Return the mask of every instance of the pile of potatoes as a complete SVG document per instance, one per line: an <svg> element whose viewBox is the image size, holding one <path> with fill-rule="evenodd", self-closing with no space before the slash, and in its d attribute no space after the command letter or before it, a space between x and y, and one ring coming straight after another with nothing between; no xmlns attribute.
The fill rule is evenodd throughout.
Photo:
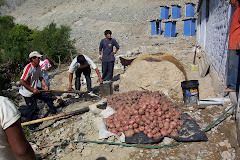
<svg viewBox="0 0 240 160"><path fill-rule="evenodd" d="M159 137L169 135L174 137L178 137L178 131L184 123L180 120L182 112L175 109L175 105L171 100L162 93L158 91L153 92L146 90L144 91L133 91L122 93L117 95L113 95L107 96L108 101L107 102L110 106L114 108L117 113L104 119L107 127L109 131L118 135L119 137L123 132L126 137L132 137L136 133L144 132L148 138L158 139Z"/></svg>

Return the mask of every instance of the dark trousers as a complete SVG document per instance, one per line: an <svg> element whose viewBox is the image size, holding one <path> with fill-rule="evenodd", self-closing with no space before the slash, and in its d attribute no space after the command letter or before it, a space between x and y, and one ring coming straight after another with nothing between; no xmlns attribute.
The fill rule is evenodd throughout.
<svg viewBox="0 0 240 160"><path fill-rule="evenodd" d="M238 93L239 89L240 73L240 51L238 50L229 50L228 56L227 59L227 75L226 84L229 88L237 91Z"/></svg>
<svg viewBox="0 0 240 160"><path fill-rule="evenodd" d="M113 76L114 65L114 61L110 61L112 62L102 62L102 79L103 81L112 80Z"/></svg>
<svg viewBox="0 0 240 160"><path fill-rule="evenodd" d="M38 99L44 101L48 106L50 110L50 113L54 114L56 113L56 109L53 104L53 100L51 94L49 93L41 93L39 94L35 94L31 97L24 97L27 107L26 116L27 116L27 120L29 121L36 120L38 118L37 115L37 101ZM34 125L30 125L29 128L34 127L36 126Z"/></svg>
<svg viewBox="0 0 240 160"><path fill-rule="evenodd" d="M76 76L75 83L75 88L76 90L80 90L81 86L81 81L80 83L81 78L81 74L83 73L86 79L87 85L87 91L89 92L92 90L91 85L91 80L90 73L91 75L91 70L90 66L88 66L86 67L81 69L77 69L76 73L75 71Z"/></svg>

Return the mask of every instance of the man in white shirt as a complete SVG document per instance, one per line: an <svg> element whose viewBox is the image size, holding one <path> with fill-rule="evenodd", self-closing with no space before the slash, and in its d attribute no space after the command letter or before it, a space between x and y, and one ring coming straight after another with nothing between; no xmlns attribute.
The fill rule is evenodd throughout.
<svg viewBox="0 0 240 160"><path fill-rule="evenodd" d="M0 131L0 160L33 160L37 159L32 148L28 141L26 140L19 118L20 120L20 113L17 109L15 105L7 98L2 96L0 96L0 126L1 124Z"/></svg>
<svg viewBox="0 0 240 160"><path fill-rule="evenodd" d="M50 112L50 113L54 114L56 113L56 109L53 104L53 100L50 93L44 93L40 92L37 88L38 81L39 79L44 87L44 90L48 90L48 87L44 79L43 79L41 70L39 65L40 57L42 56L39 52L35 51L34 51L29 54L29 57L31 62L25 66L23 73L20 79L20 83L21 85L19 91L20 94L24 97L27 107L27 113L26 113L28 121L34 120L37 119L37 99L43 100L49 106ZM36 126L37 125L33 124L28 127L32 130L34 130Z"/></svg>
<svg viewBox="0 0 240 160"><path fill-rule="evenodd" d="M81 74L83 73L86 79L87 85L87 91L90 92L91 92L92 88L91 87L91 80L90 73L91 75L91 70L90 66L95 70L98 76L100 84L102 82L102 78L101 77L98 69L93 61L86 55L82 54L83 55L78 55L78 56L74 58L69 68L69 90L73 89L72 88L73 71L76 75L75 84L75 88L76 90L80 90L81 86L80 80L81 78Z"/></svg>
<svg viewBox="0 0 240 160"><path fill-rule="evenodd" d="M49 61L49 60L44 58L42 52L40 52L41 55L39 65L41 69L43 78L44 78L46 84L47 84L49 90L50 86L48 75L48 72L52 67ZM40 88L44 88L43 87L40 81L38 83L38 87Z"/></svg>

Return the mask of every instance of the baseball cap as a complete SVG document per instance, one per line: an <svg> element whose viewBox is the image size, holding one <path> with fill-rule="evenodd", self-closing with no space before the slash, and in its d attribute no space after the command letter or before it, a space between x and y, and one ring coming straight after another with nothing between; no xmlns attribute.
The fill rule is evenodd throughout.
<svg viewBox="0 0 240 160"><path fill-rule="evenodd" d="M42 57L42 56L39 52L35 51L34 51L29 54L29 58L36 57Z"/></svg>

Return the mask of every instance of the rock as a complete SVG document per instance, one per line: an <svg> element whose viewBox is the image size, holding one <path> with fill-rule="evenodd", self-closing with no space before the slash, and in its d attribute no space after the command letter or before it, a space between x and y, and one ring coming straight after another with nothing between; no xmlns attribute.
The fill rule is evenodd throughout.
<svg viewBox="0 0 240 160"><path fill-rule="evenodd" d="M39 148L36 144L31 143L30 144L31 146L35 153Z"/></svg>
<svg viewBox="0 0 240 160"><path fill-rule="evenodd" d="M231 144L227 141L229 140L224 140L224 142L226 146L228 149L232 148Z"/></svg>
<svg viewBox="0 0 240 160"><path fill-rule="evenodd" d="M101 117L97 117L93 119L93 121L94 125L98 128L99 131L100 127L99 129L101 122L102 124L103 118Z"/></svg>
<svg viewBox="0 0 240 160"><path fill-rule="evenodd" d="M165 145L169 145L173 143L174 139L166 137L165 137L162 142L164 146Z"/></svg>
<svg viewBox="0 0 240 160"><path fill-rule="evenodd" d="M89 149L86 149L82 150L82 156L91 156L92 151Z"/></svg>
<svg viewBox="0 0 240 160"><path fill-rule="evenodd" d="M221 153L221 155L223 159L224 160L230 160L231 158L231 154L227 151L225 151Z"/></svg>
<svg viewBox="0 0 240 160"><path fill-rule="evenodd" d="M77 122L83 119L81 115L80 117L78 117L75 121Z"/></svg>
<svg viewBox="0 0 240 160"><path fill-rule="evenodd" d="M116 137L112 136L108 138L108 142L112 142L116 139L114 138Z"/></svg>
<svg viewBox="0 0 240 160"><path fill-rule="evenodd" d="M49 132L49 128L46 128L45 131L46 134L50 133Z"/></svg>
<svg viewBox="0 0 240 160"><path fill-rule="evenodd" d="M19 87L20 85L20 81L18 81L14 84Z"/></svg>
<svg viewBox="0 0 240 160"><path fill-rule="evenodd" d="M12 86L13 91L14 90L16 90L20 87L14 86Z"/></svg>

